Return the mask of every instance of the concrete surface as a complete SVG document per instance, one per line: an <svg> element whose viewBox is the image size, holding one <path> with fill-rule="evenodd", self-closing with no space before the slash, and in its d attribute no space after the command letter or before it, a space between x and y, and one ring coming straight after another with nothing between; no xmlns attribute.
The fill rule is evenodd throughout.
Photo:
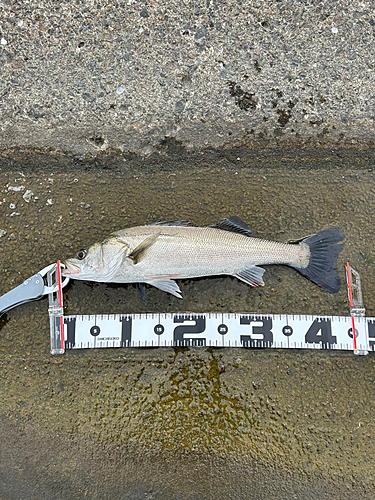
<svg viewBox="0 0 375 500"><path fill-rule="evenodd" d="M112 349L68 351L63 356L50 356L47 298L11 309L0 321L0 500L146 500L374 500L375 355L355 356L350 352L317 350L235 349L206 348ZM344 262L348 259L361 276L367 316L375 316L374 162L310 161L273 162L262 167L236 160L219 162L214 168L160 172L138 174L78 166L63 174L57 165L37 170L36 165L0 172L0 296L49 263L72 255L117 229L162 218L187 218L200 225L212 223L229 214L240 214L259 237L281 241L295 239L330 226L343 226L347 240L338 262L339 275L345 280ZM65 315L80 314L203 311L349 315L346 287L337 294L329 294L286 266L266 266L265 286L254 289L237 279L226 276L178 281L184 296L182 300L149 286L146 290L146 302L142 302L135 285L94 283L73 281L64 290Z"/></svg>
<svg viewBox="0 0 375 500"><path fill-rule="evenodd" d="M119 228L162 218L189 218L204 225L229 215L239 215L264 237L283 240L336 224L343 225L348 240L341 258L349 259L362 275L367 313L375 311L373 239L374 197L374 3L369 1L163 1L103 2L2 0L0 8L0 294L5 292L46 265ZM212 499L374 499L374 356L356 357L349 353L258 351L147 350L71 352L60 358L50 357L46 300L17 307L0 320L0 500L31 499L207 500ZM256 291L231 278L184 281L184 302L148 288L146 304L141 303L135 287L76 283L66 291L66 309L72 314L102 307L105 312L156 310L256 310L266 312L294 311L347 314L348 306L344 288L337 296L328 296L292 271L277 267L267 270L267 286Z"/></svg>
<svg viewBox="0 0 375 500"><path fill-rule="evenodd" d="M111 149L145 155L159 150L166 138L175 140L187 149L226 148L236 146L254 147L367 148L373 146L375 135L374 125L375 15L371 1L234 1L129 1L114 3L95 1L30 2L2 0L0 36L0 149L20 147L94 155L100 150Z"/></svg>

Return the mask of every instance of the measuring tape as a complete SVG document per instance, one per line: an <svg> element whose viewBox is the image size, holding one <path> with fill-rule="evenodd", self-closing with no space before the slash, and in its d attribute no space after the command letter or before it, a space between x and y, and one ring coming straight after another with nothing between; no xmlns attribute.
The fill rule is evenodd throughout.
<svg viewBox="0 0 375 500"><path fill-rule="evenodd" d="M322 348L354 350L352 317L333 316L329 317L303 315L261 315L230 313L181 314L177 313L163 313L165 314L98 315L64 316L64 337L66 349L116 347L248 347L258 348ZM375 337L375 319L357 318L355 323L357 350L368 350L367 330L374 328Z"/></svg>
<svg viewBox="0 0 375 500"><path fill-rule="evenodd" d="M50 308L51 354L61 354L67 349L135 347L228 347L316 349L352 350L357 354L366 354L375 348L375 318L365 318L359 274L347 264L346 267L351 316L320 316L310 315L231 313L189 313L76 315L64 316L61 283L60 262L47 276L48 285L52 286L54 282L59 283L58 290L49 295Z"/></svg>

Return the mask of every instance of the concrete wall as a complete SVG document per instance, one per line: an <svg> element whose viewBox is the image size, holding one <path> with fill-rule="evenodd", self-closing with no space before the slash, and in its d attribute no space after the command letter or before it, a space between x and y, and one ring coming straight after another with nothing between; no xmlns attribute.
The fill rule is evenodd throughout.
<svg viewBox="0 0 375 500"><path fill-rule="evenodd" d="M155 152L166 138L180 142L186 149L227 148L239 146L276 148L313 147L367 148L373 146L375 135L374 123L375 15L372 1L245 1L129 0L110 3L101 1L51 1L32 2L1 0L0 89L0 148L45 148L78 154L95 154L104 148L145 155Z"/></svg>

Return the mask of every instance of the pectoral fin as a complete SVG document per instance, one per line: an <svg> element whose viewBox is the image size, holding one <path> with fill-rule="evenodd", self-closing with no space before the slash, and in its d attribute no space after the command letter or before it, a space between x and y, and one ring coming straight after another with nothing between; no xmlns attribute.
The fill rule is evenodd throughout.
<svg viewBox="0 0 375 500"><path fill-rule="evenodd" d="M181 291L179 287L175 281L173 280L168 279L164 280L153 280L146 282L149 284L161 290L171 294L178 298L182 299Z"/></svg>
<svg viewBox="0 0 375 500"><path fill-rule="evenodd" d="M132 260L134 264L138 264L144 257L147 250L154 244L157 239L160 233L156 233L149 236L138 245L127 257Z"/></svg>
<svg viewBox="0 0 375 500"><path fill-rule="evenodd" d="M242 271L233 275L234 276L239 279L243 281L249 285L254 287L259 286L263 286L264 284L262 277L265 271L266 270L262 268L257 266L252 266L252 267L244 271Z"/></svg>

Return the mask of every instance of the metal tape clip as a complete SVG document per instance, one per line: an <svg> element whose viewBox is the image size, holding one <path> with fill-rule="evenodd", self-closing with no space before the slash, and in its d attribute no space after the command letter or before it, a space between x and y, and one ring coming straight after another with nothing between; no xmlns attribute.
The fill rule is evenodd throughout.
<svg viewBox="0 0 375 500"><path fill-rule="evenodd" d="M356 333L355 324L355 318L361 317L365 317L365 311L361 287L361 282L359 273L350 266L348 262L346 264L346 274L347 282L348 296L350 307L350 311L352 319L352 323L353 345L354 354L363 355L368 354L368 350L357 349Z"/></svg>
<svg viewBox="0 0 375 500"><path fill-rule="evenodd" d="M45 285L44 279L48 273L55 268L57 264L54 263L44 268L40 271L26 280L21 284L0 297L0 315L21 304L38 299L44 296L44 295L52 293L56 291L58 287L57 283L53 284L48 283L48 286ZM64 278L64 282L62 283L62 287L68 283L69 278ZM58 263L61 267L62 264Z"/></svg>
<svg viewBox="0 0 375 500"><path fill-rule="evenodd" d="M62 284L61 272L61 268L65 266L58 261L57 262L47 273L47 277L49 301L49 309L48 309L50 320L50 350L51 354L63 354L65 350L64 326L63 315L63 299L62 288L67 284L66 277Z"/></svg>

